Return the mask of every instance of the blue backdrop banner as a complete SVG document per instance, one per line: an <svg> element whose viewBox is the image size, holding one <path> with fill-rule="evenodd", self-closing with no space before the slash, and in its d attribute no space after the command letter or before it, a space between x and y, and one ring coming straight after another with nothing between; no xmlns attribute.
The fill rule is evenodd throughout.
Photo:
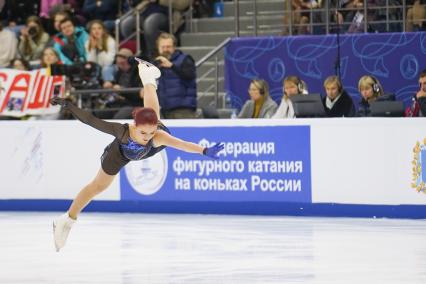
<svg viewBox="0 0 426 284"><path fill-rule="evenodd" d="M285 76L296 75L307 83L310 93L319 93L324 94L323 83L327 76L336 75L337 49L337 36L333 35L317 36L260 37L252 38L234 38L227 46L225 52L225 90L230 97L233 106L239 109L249 97L247 90L251 79L260 78L268 81L272 98L279 103L282 96L282 83ZM418 90L418 76L420 71L426 68L426 32L413 33L354 34L346 35L340 35L340 74L345 88L358 104L360 97L357 86L360 78L364 75L372 75L383 85L385 93L392 93L396 95L397 99L409 103L411 98Z"/></svg>
<svg viewBox="0 0 426 284"><path fill-rule="evenodd" d="M193 141L204 146L212 145L217 142L225 142L225 148L222 152L218 161L196 154L187 153L170 148L163 151L149 159L130 163L120 172L120 180L121 200L183 201L213 201L228 202L253 201L260 202L264 201L312 203L311 184L310 127L306 126L235 127L178 127L170 129L174 135L188 141Z"/></svg>

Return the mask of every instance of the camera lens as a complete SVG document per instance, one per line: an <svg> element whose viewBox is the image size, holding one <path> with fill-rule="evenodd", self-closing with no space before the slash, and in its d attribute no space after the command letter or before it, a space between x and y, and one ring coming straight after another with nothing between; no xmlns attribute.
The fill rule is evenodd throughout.
<svg viewBox="0 0 426 284"><path fill-rule="evenodd" d="M28 34L31 36L35 36L37 33L37 28L33 26L28 29Z"/></svg>

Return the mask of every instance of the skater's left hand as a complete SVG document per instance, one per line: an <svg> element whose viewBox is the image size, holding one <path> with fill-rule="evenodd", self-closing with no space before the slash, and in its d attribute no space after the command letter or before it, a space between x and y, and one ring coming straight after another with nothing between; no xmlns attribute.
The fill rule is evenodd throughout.
<svg viewBox="0 0 426 284"><path fill-rule="evenodd" d="M203 154L211 158L215 159L219 159L218 154L218 153L224 149L224 144L222 143L216 143L215 145L211 147L207 147L203 150Z"/></svg>
<svg viewBox="0 0 426 284"><path fill-rule="evenodd" d="M57 105L64 106L62 107L66 106L67 102L65 99L55 96L56 97L54 97L50 100L50 104L54 106Z"/></svg>

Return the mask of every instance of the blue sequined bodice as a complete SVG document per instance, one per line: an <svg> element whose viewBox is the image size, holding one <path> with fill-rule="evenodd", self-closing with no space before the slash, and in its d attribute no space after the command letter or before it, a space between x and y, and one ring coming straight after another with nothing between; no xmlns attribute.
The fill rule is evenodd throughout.
<svg viewBox="0 0 426 284"><path fill-rule="evenodd" d="M146 144L145 146L140 144L133 140L129 137L127 143L127 144L122 143L120 144L120 148L124 156L130 160L141 160L149 151L151 147L151 141Z"/></svg>

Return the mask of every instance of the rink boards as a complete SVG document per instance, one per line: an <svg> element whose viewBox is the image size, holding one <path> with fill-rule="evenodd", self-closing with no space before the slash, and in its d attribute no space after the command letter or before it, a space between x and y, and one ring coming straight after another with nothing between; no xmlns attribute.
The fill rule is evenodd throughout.
<svg viewBox="0 0 426 284"><path fill-rule="evenodd" d="M150 159L130 163L123 169L110 187L90 204L86 210L112 212L144 212L289 215L426 218L426 206L426 170L422 166L422 160L426 158L426 120L422 118L411 119L401 118L254 120L171 120L163 121L177 137L206 146L219 142L225 143L225 149L218 160L213 160L197 154L191 154L168 148ZM1 139L0 144L0 210L65 210L79 190L95 176L100 166L100 157L105 147L114 138L76 121L28 121L24 122L0 122Z"/></svg>

